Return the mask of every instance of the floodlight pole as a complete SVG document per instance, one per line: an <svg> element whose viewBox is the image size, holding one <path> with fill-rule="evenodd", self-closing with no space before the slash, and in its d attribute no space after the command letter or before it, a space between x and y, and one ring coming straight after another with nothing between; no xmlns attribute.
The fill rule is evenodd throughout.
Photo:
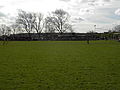
<svg viewBox="0 0 120 90"><path fill-rule="evenodd" d="M96 30L96 26L98 25L94 25L94 33Z"/></svg>

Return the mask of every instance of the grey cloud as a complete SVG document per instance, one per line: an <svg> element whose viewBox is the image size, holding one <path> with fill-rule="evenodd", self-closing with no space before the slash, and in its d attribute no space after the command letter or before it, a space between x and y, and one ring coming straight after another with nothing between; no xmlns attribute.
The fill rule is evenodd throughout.
<svg viewBox="0 0 120 90"><path fill-rule="evenodd" d="M93 6L103 6L107 5L103 3L107 2L105 3L110 3L112 1L110 0L102 0L102 2L102 3L98 1L101 1L101 0L88 0L88 5Z"/></svg>
<svg viewBox="0 0 120 90"><path fill-rule="evenodd" d="M100 1L100 0L88 0L88 2L95 2ZM104 2L110 2L112 0L102 0Z"/></svg>
<svg viewBox="0 0 120 90"><path fill-rule="evenodd" d="M5 6L0 6L0 9L4 7Z"/></svg>
<svg viewBox="0 0 120 90"><path fill-rule="evenodd" d="M115 11L115 15L116 15L120 16L120 9L118 9Z"/></svg>
<svg viewBox="0 0 120 90"><path fill-rule="evenodd" d="M88 15L94 14L95 10L94 12L94 8L81 8L79 12L79 15L90 14Z"/></svg>
<svg viewBox="0 0 120 90"><path fill-rule="evenodd" d="M84 19L80 17L79 18L75 18L75 20L80 21L84 21Z"/></svg>
<svg viewBox="0 0 120 90"><path fill-rule="evenodd" d="M59 0L61 1L68 2L72 0L70 0Z"/></svg>
<svg viewBox="0 0 120 90"><path fill-rule="evenodd" d="M106 2L111 2L111 0L103 0Z"/></svg>
<svg viewBox="0 0 120 90"><path fill-rule="evenodd" d="M89 1L87 0L82 0L81 3L87 3Z"/></svg>
<svg viewBox="0 0 120 90"><path fill-rule="evenodd" d="M109 8L100 8L96 10L96 14L92 15L92 17L85 18L87 19L87 20L92 22L95 23L108 24L109 22L109 24L114 22L118 22L116 21L120 20L120 17L115 15L114 12L116 9L117 8L111 8L113 7Z"/></svg>
<svg viewBox="0 0 120 90"><path fill-rule="evenodd" d="M4 13L0 12L0 17L6 17L6 15Z"/></svg>
<svg viewBox="0 0 120 90"><path fill-rule="evenodd" d="M81 0L81 3L93 3L99 0Z"/></svg>
<svg viewBox="0 0 120 90"><path fill-rule="evenodd" d="M78 23L86 20L82 19L84 18L78 17L77 19L77 17L73 19L72 22L73 23Z"/></svg>
<svg viewBox="0 0 120 90"><path fill-rule="evenodd" d="M73 24L83 22L81 21L85 21L86 20L81 17L73 17L71 21Z"/></svg>

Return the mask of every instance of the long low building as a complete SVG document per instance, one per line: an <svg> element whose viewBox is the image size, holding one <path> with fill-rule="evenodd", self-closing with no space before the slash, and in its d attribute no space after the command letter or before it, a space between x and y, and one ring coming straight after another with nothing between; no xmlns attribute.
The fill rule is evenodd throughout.
<svg viewBox="0 0 120 90"><path fill-rule="evenodd" d="M84 33L61 33L63 34L59 33L39 33L41 34L33 33L29 33L31 34L25 33L21 33L19 34L13 34L9 36L11 40L20 41L25 41L29 40L38 41L46 41L50 40L51 41L55 41L60 40L58 41L62 40L60 41L67 41L65 40L70 41L68 40L72 41L71 40L75 41L76 39L76 41L81 40L89 40L87 39L92 40L97 40L101 38L97 35L99 34L92 34L92 35Z"/></svg>
<svg viewBox="0 0 120 90"><path fill-rule="evenodd" d="M34 41L77 41L92 40L112 40L110 39L118 40L119 37L120 39L120 33L115 34L117 33L61 33L63 34L59 33L38 33L40 34L36 33L28 33L30 34L26 33L20 33L18 34L12 34L8 36L2 35L4 36L0 36L0 40L4 40L19 41L31 41L29 40Z"/></svg>

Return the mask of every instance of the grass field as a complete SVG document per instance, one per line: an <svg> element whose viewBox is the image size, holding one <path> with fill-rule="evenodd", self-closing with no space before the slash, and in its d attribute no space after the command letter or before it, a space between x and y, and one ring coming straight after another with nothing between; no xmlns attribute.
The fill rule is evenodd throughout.
<svg viewBox="0 0 120 90"><path fill-rule="evenodd" d="M89 45L84 41L25 41L16 41L18 42L13 41L8 43L8 45L0 45L0 90L120 90L120 43L116 41L91 41Z"/></svg>

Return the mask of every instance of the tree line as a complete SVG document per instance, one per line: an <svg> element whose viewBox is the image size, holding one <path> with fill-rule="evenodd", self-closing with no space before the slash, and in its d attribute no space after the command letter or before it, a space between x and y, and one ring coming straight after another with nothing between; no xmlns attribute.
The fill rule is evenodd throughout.
<svg viewBox="0 0 120 90"><path fill-rule="evenodd" d="M27 12L23 10L18 10L18 14L16 18L15 23L11 24L13 25L8 26L4 24L1 24L0 27L0 35L5 36L9 36L11 34L16 35L14 34L21 33L26 33L28 34L30 39L31 39L31 33L37 33L37 34L40 39L40 34L44 32L45 33L60 33L73 32L72 25L70 23L70 17L69 13L65 11L62 9L56 9L55 11L51 12L48 16L44 17L45 16L41 13L29 12Z"/></svg>

